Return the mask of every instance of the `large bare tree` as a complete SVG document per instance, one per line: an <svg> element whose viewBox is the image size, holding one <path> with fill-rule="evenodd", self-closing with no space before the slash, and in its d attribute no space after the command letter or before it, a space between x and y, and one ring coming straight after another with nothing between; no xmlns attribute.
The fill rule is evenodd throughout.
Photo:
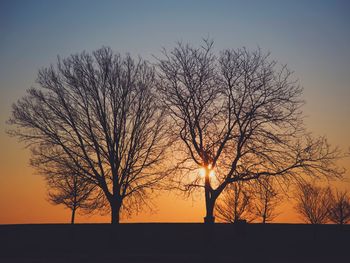
<svg viewBox="0 0 350 263"><path fill-rule="evenodd" d="M63 59L59 58L56 66L50 66L39 71L37 82L40 87L28 89L26 96L13 105L13 112L9 122L15 128L9 132L22 140L32 149L32 163L35 163L37 168L47 170L55 169L58 164L66 167L72 172L100 188L109 204L111 213L111 223L119 223L121 208L128 213L136 212L145 204L145 200L154 189L158 188L165 175L165 152L169 143L164 113L159 107L156 93L154 89L155 81L154 69L141 59L135 60L128 55L124 56L113 53L110 48L102 48L90 54L85 52Z"/></svg>
<svg viewBox="0 0 350 263"><path fill-rule="evenodd" d="M204 188L206 211L204 222L214 223L213 212L217 198L228 185L235 182L253 180L263 177L275 176L282 177L287 180L303 175L341 176L342 171L336 168L333 161L339 157L338 149L332 149L324 138L312 138L305 130L302 123L303 117L300 109L303 104L301 97L302 89L294 79L286 66L280 66L267 55L263 54L260 50L250 51L246 49L230 49L222 51L218 57L213 53L213 42L205 40L203 46L197 48L180 43L172 50L164 50L162 57L158 59L160 81L158 86L164 104L172 118L174 128L181 142L178 158L189 159L186 163L188 169L205 169L204 179L195 176L191 173L182 173L180 180L190 192L195 188Z"/></svg>

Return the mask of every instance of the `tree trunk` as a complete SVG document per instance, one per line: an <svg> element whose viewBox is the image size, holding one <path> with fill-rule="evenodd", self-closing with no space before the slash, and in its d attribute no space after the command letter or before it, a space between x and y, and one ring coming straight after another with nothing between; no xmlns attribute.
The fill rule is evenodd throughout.
<svg viewBox="0 0 350 263"><path fill-rule="evenodd" d="M119 224L120 220L120 214L121 202L117 201L112 201L111 203L110 201L111 211L111 224Z"/></svg>
<svg viewBox="0 0 350 263"><path fill-rule="evenodd" d="M210 170L208 169L206 169L205 180L205 193L206 211L206 215L204 218L204 223L207 224L212 224L215 222L215 218L213 213L216 199L216 197L214 197L212 188L211 188L209 176Z"/></svg>
<svg viewBox="0 0 350 263"><path fill-rule="evenodd" d="M215 200L213 198L209 198L211 199L206 200L206 217L204 217L204 223L209 224L213 224L215 221L214 212L213 214L215 204Z"/></svg>
<svg viewBox="0 0 350 263"><path fill-rule="evenodd" d="M267 213L268 205L268 193L266 192L265 196L264 205L264 209L262 219L263 219L262 222L264 225L266 222Z"/></svg>
<svg viewBox="0 0 350 263"><path fill-rule="evenodd" d="M77 200L77 178L75 175L73 178L73 183L74 183L73 187L74 191L74 195L72 211L71 220L71 224L74 224L75 220L75 213L78 205Z"/></svg>
<svg viewBox="0 0 350 263"><path fill-rule="evenodd" d="M76 207L73 207L72 209L71 220L71 224L74 224L75 222L75 217Z"/></svg>

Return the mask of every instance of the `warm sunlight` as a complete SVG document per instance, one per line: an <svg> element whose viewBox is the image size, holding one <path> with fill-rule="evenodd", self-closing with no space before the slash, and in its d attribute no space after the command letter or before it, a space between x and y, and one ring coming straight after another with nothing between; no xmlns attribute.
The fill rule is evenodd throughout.
<svg viewBox="0 0 350 263"><path fill-rule="evenodd" d="M214 170L210 170L209 176L212 178L215 177L215 171Z"/></svg>
<svg viewBox="0 0 350 263"><path fill-rule="evenodd" d="M199 169L199 176L202 178L206 177L205 176L205 172L206 174L205 169L206 168L202 167Z"/></svg>
<svg viewBox="0 0 350 263"><path fill-rule="evenodd" d="M204 178L206 173L206 171L205 167L201 167L200 169L199 167L199 176L202 178ZM209 175L211 178L215 177L215 172L216 171L212 170L212 164L209 164L208 167L209 171L210 169Z"/></svg>

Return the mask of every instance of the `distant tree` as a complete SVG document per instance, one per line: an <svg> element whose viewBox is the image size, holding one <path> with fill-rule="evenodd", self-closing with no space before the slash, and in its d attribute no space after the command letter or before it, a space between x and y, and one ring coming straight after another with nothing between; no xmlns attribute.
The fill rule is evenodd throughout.
<svg viewBox="0 0 350 263"><path fill-rule="evenodd" d="M217 199L227 186L242 181L248 181L270 176L281 177L288 180L304 175L315 176L339 177L344 173L333 164L340 156L338 149L332 149L324 138L312 138L305 130L302 123L303 117L300 109L303 104L301 97L302 89L292 78L292 74L285 66L279 67L276 61L270 59L269 54L265 55L260 50L252 51L245 49L230 49L222 51L218 57L213 52L213 42L205 40L200 49L180 43L170 51L164 50L163 55L158 62L160 80L158 88L164 106L172 118L174 131L179 139L177 161L183 163L186 169L204 169L204 179L195 176L191 173L179 173L179 181L189 193L197 189L204 189L206 209L205 223L213 223L215 219L213 213Z"/></svg>
<svg viewBox="0 0 350 263"><path fill-rule="evenodd" d="M226 188L222 196L222 198L218 203L216 207L216 217L220 220L224 222L231 223L235 223L244 220L251 221L252 218L250 213L251 211L251 205L252 207L251 201L252 197L248 190L244 188L242 182L238 182L233 184Z"/></svg>
<svg viewBox="0 0 350 263"><path fill-rule="evenodd" d="M127 213L136 212L146 204L146 200L153 191L161 186L161 180L166 176L165 153L170 142L164 112L159 106L155 86L155 76L154 69L141 59L135 60L128 55L124 57L115 53L109 48L102 48L90 54L85 52L63 59L59 58L56 66L50 66L39 71L37 81L40 87L28 89L26 96L13 105L12 116L8 122L15 127L9 132L26 143L32 150L32 162L41 171L55 169L57 165L66 166L70 171L101 189L110 207L112 223L119 223L121 209Z"/></svg>
<svg viewBox="0 0 350 263"><path fill-rule="evenodd" d="M321 187L311 183L303 182L298 185L296 196L297 203L295 207L297 212L301 215L305 222L313 224L322 224L327 222L329 214L329 207L330 209L332 195L329 187Z"/></svg>
<svg viewBox="0 0 350 263"><path fill-rule="evenodd" d="M70 168L76 166L71 160L62 158L62 155L61 158L55 159L55 162L51 162L50 165L42 165L43 158L31 159L31 165L45 177L48 189L48 200L55 205L62 205L71 210L71 223L74 224L77 210L84 213L92 213L96 210L103 208L106 204L106 200L102 190L92 181L81 175L77 174L74 170ZM44 154L43 150L40 154ZM37 152L35 155L39 156Z"/></svg>
<svg viewBox="0 0 350 263"><path fill-rule="evenodd" d="M255 184L254 189L254 203L253 207L252 212L256 217L256 218L260 218L262 223L270 222L278 215L275 210L277 205L281 202L281 195L277 192L276 187L272 178L267 177L260 180Z"/></svg>
<svg viewBox="0 0 350 263"><path fill-rule="evenodd" d="M331 222L338 224L345 224L349 222L350 220L350 198L348 194L348 192L344 191L342 192L336 191L335 195L332 195L332 197L329 209L328 218Z"/></svg>
<svg viewBox="0 0 350 263"><path fill-rule="evenodd" d="M79 209L87 212L91 212L98 208L101 203L99 203L101 196L94 194L94 191L96 191L97 186L85 180L83 176L72 174L67 174L59 176L51 177L47 177L47 182L49 189L49 200L52 204L59 205L63 205L71 210L71 224L75 224L75 215L77 210Z"/></svg>

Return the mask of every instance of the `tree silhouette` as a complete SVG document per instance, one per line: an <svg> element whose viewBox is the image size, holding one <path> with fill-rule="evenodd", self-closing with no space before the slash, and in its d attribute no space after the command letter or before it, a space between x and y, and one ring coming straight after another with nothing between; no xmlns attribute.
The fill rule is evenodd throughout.
<svg viewBox="0 0 350 263"><path fill-rule="evenodd" d="M250 51L246 49L223 50L217 58L213 52L213 42L206 39L200 49L180 43L171 51L163 50L163 57L158 59L160 81L158 87L164 106L172 117L174 130L181 142L178 146L178 162L182 161L184 168L191 170L204 169L204 179L189 173L179 173L178 181L184 185L183 190L190 192L196 189L204 189L206 211L205 222L213 223L215 202L222 192L228 185L236 182L254 180L264 177L275 176L282 177L286 180L304 175L313 176L323 175L329 177L340 177L343 171L336 168L333 161L339 157L339 151L330 147L325 138L313 138L305 130L302 123L303 117L300 109L303 104L301 98L302 90L292 78L292 74L286 66L278 67L277 62L270 59L269 54L265 55L260 50Z"/></svg>
<svg viewBox="0 0 350 263"><path fill-rule="evenodd" d="M257 218L260 218L262 223L265 223L271 221L278 215L275 210L276 207L281 200L281 195L277 193L276 187L274 183L273 178L267 177L260 180L255 184L253 192L254 192L254 203L253 207L252 212Z"/></svg>
<svg viewBox="0 0 350 263"><path fill-rule="evenodd" d="M48 189L48 200L55 205L62 205L71 210L71 224L74 224L77 210L84 213L91 213L106 206L105 197L102 191L95 183L84 176L76 173L77 172L69 167L76 167L73 161L68 159L58 158L52 155L45 155L47 148L43 148L46 150L32 149L36 157L31 160L31 164L39 173L43 175L46 181ZM55 161L51 161L49 165L43 165L41 164L53 157ZM45 158L41 158L40 156L45 156Z"/></svg>
<svg viewBox="0 0 350 263"><path fill-rule="evenodd" d="M62 59L58 58L57 65L40 70L37 79L40 88L32 88L27 91L27 95L13 105L13 111L9 123L16 127L9 133L23 140L32 150L32 161L39 170L54 170L58 165L65 167L74 174L95 185L101 190L110 207L112 223L119 223L121 209L127 213L137 212L146 203L146 199L153 190L158 188L162 179L166 176L165 153L169 142L164 114L158 105L157 94L154 89L155 81L154 69L141 59L135 60L128 55L124 57L114 53L108 48L102 48L90 54L85 52Z"/></svg>
<svg viewBox="0 0 350 263"><path fill-rule="evenodd" d="M304 221L311 224L322 224L327 222L328 218L331 201L331 191L329 187L323 187L317 186L313 184L305 182L303 182L298 185L296 196L297 203L295 207L297 212L301 215Z"/></svg>
<svg viewBox="0 0 350 263"><path fill-rule="evenodd" d="M335 195L332 195L332 197L328 213L328 219L332 222L338 224L345 224L349 222L350 220L350 199L348 193L345 191L342 192L336 191Z"/></svg>
<svg viewBox="0 0 350 263"><path fill-rule="evenodd" d="M50 177L46 177L49 189L49 200L52 204L59 205L63 205L71 210L71 224L75 224L75 215L77 210L79 209L83 211L90 212L100 207L102 203L99 203L101 196L93 192L96 191L97 186L86 181L84 177L74 174L65 174L60 176Z"/></svg>
<svg viewBox="0 0 350 263"><path fill-rule="evenodd" d="M242 220L246 220L250 221L253 219L251 214L252 206L252 196L249 190L245 189L241 181L234 184L232 184L226 188L222 196L222 200L219 201L216 207L216 217L220 220L224 222L231 223L236 223Z"/></svg>

